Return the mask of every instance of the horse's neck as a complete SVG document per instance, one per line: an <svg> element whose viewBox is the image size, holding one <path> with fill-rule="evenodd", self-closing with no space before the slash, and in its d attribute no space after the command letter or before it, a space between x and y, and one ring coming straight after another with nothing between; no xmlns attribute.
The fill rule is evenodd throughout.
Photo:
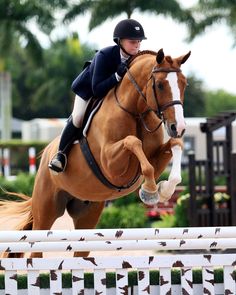
<svg viewBox="0 0 236 295"><path fill-rule="evenodd" d="M131 67L130 72L130 76L126 75L119 87L117 92L118 98L121 104L127 109L134 113L140 113L144 106L147 86L148 78L150 75L152 67L143 61L138 63Z"/></svg>

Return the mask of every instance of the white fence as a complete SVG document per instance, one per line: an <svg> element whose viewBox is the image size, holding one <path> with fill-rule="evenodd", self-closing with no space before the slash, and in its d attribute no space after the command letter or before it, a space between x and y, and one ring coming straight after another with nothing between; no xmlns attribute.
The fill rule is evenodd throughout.
<svg viewBox="0 0 236 295"><path fill-rule="evenodd" d="M236 246L236 227L214 227L210 228L130 229L123 229L56 231L3 231L0 236L0 252L48 252L63 251L67 252L92 250L101 251L112 251L110 256L99 256L84 258L67 258L63 257L49 258L0 258L0 269L5 275L5 294L20 294L17 288L17 273L27 272L28 294L44 294L39 286L39 275L43 270L50 273L50 290L48 294L67 294L62 288L62 272L71 272L71 281L72 287L68 294L107 294L111 294L107 286L106 273L112 271L116 272L116 286L113 290L113 294L131 294L131 290L128 286L128 272L132 270L137 272L137 287L133 289L132 294L161 294L236 294L235 275L236 255L233 250ZM85 289L84 280L86 272L92 272L94 277L94 289L88 293ZM179 269L181 273L181 285L177 287L171 284L171 273L172 269ZM223 268L223 283L220 287L214 283L214 268ZM198 286L193 286L193 272L194 268L200 268L202 273L202 284ZM159 270L159 286L150 286L150 270ZM141 256L132 256L133 250L156 250L153 255ZM125 250L130 250L130 255L116 256L117 251L121 252ZM221 253L220 249L229 249L230 253ZM175 250L174 253L164 252L167 250ZM186 250L197 250L198 254Z"/></svg>

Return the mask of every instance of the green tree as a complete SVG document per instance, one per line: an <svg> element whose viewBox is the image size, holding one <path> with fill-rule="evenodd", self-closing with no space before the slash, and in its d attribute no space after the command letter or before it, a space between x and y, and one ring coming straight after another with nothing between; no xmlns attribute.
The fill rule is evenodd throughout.
<svg viewBox="0 0 236 295"><path fill-rule="evenodd" d="M236 95L233 95L228 93L223 90L219 90L217 91L208 91L206 94L206 116L212 116L216 115L220 112L225 111L229 111L235 110L236 112Z"/></svg>
<svg viewBox="0 0 236 295"><path fill-rule="evenodd" d="M40 67L36 65L30 60L25 49L20 47L15 47L13 56L9 61L8 67L12 73L13 81L13 94L14 98L13 103L13 114L19 118L24 119L31 119L37 117L45 118L49 117L67 117L71 112L74 95L70 89L71 83L82 69L85 61L90 59L94 54L95 50L85 44L81 44L76 34L71 37L53 42L49 48L43 50L43 60Z"/></svg>
<svg viewBox="0 0 236 295"><path fill-rule="evenodd" d="M146 12L164 15L169 16L178 22L191 24L193 21L190 11L182 9L177 0L148 0L150 1L142 0L99 0L101 1L93 0L81 0L80 2L75 4L71 5L66 14L64 20L67 21L72 21L76 17L89 11L91 15L89 25L90 30L98 26L110 18L114 18L122 14L122 13L126 13L127 17L131 18L134 11Z"/></svg>
<svg viewBox="0 0 236 295"><path fill-rule="evenodd" d="M194 75L190 75L187 77L188 81L188 86L186 87L185 96L184 107L184 111L185 117L196 117L200 116L201 117L205 115L205 93L203 89L203 82L195 77Z"/></svg>
<svg viewBox="0 0 236 295"><path fill-rule="evenodd" d="M227 25L231 31L234 42L234 46L236 46L236 4L235 0L199 0L197 5L192 8L193 14L195 16L196 22L190 22L190 29L189 40L193 40L197 36L202 33L204 33L205 29L215 24L221 24L223 23Z"/></svg>
<svg viewBox="0 0 236 295"><path fill-rule="evenodd" d="M13 116L22 119L27 119L30 112L30 94L34 87L33 83L29 88L27 85L27 81L29 76L36 72L37 66L32 60L28 58L28 54L26 49L21 47L17 41L13 39L11 54L5 60L5 68L11 73L12 83L12 95L13 99L12 100ZM26 114L26 117L22 116L22 114Z"/></svg>
<svg viewBox="0 0 236 295"><path fill-rule="evenodd" d="M44 114L44 117L68 117L72 110L72 103L75 95L71 90L71 83L82 70L85 61L91 59L95 53L95 49L92 48L85 44L81 44L76 33L70 38L57 41L45 52L45 65L39 69L36 78L38 86L35 92L32 96L33 108L34 114Z"/></svg>
<svg viewBox="0 0 236 295"><path fill-rule="evenodd" d="M42 1L34 0L1 0L0 3L0 73L4 73L0 77L2 85L5 82L3 77L7 77L9 84L8 90L10 88L11 75L3 72L10 71L7 67L7 59L11 54L14 47L18 44L23 44L28 52L35 62L40 63L42 59L42 52L40 44L36 36L32 33L31 28L33 23L37 24L40 29L48 35L54 26L54 14L56 9L60 7L67 7L67 0L40 0ZM2 125L1 138L8 139L11 135L11 116L12 116L10 92L8 91L3 95L0 95L0 106L2 111L1 116ZM3 93L2 89L0 89L1 93ZM23 105L23 100L21 104Z"/></svg>
<svg viewBox="0 0 236 295"><path fill-rule="evenodd" d="M22 1L16 0L0 0L0 53L2 69L0 70L6 70L3 58L9 56L15 40L24 43L26 48L35 61L40 60L42 56L41 46L36 36L31 31L32 21L36 23L39 29L48 35L54 27L55 18L54 15L56 9L67 7L67 0L26 0Z"/></svg>

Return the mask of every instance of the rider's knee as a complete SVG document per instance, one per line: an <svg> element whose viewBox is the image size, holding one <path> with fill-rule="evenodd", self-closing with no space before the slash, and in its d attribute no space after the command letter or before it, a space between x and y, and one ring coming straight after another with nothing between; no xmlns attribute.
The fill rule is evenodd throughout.
<svg viewBox="0 0 236 295"><path fill-rule="evenodd" d="M74 126L78 128L80 128L82 124L82 119L80 115L78 115L72 114L72 121Z"/></svg>

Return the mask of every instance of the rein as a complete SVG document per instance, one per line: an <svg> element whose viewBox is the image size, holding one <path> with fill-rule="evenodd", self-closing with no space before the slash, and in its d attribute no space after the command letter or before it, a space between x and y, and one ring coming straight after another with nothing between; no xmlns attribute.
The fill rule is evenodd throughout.
<svg viewBox="0 0 236 295"><path fill-rule="evenodd" d="M165 120L164 119L163 112L170 107L178 104L182 105L182 102L178 100L172 100L161 106L159 104L155 86L155 79L153 74L159 72L164 72L168 73L173 72L181 72L181 70L180 69L170 68L162 68L154 67L151 73L151 76L148 80L152 79L152 83L153 95L157 106L157 110L152 109L147 103L147 99L128 68L127 69L127 74L129 79L132 83L137 91L145 102L146 102L147 108L144 112L140 113L135 113L128 110L120 104L117 94L117 90L118 84L115 88L114 95L115 93L115 98L117 103L120 108L134 117L140 119L146 131L150 133L152 133L159 129L162 124ZM154 129L149 129L145 122L144 117L150 112L154 112L156 115L161 121Z"/></svg>

